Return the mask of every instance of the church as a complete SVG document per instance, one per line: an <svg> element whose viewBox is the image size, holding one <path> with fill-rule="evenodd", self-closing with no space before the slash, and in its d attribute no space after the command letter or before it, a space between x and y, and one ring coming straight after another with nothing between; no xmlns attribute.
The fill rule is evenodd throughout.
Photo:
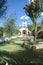
<svg viewBox="0 0 43 65"><path fill-rule="evenodd" d="M27 23L26 19L23 19L22 21L22 25L19 27L20 35L29 35L30 33L29 29L28 31Z"/></svg>

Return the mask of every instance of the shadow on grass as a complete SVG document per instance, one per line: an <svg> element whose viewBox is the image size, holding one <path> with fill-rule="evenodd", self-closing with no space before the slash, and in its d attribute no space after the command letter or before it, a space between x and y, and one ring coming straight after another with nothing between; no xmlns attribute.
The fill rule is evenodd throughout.
<svg viewBox="0 0 43 65"><path fill-rule="evenodd" d="M0 45L0 46L4 46L11 43L10 41L3 41L5 42L1 42Z"/></svg>
<svg viewBox="0 0 43 65"><path fill-rule="evenodd" d="M43 65L43 49L41 50L33 50L35 51L31 50L27 50L15 52L12 52L0 51L0 65L5 65L6 62L9 62L9 65L11 64L14 65Z"/></svg>

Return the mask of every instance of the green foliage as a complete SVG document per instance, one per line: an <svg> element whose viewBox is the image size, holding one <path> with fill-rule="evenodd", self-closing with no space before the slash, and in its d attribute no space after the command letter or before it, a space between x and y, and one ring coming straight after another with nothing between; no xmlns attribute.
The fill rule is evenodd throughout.
<svg viewBox="0 0 43 65"><path fill-rule="evenodd" d="M3 36L3 31L0 31L0 37Z"/></svg>
<svg viewBox="0 0 43 65"><path fill-rule="evenodd" d="M15 27L15 34L18 34L19 33L19 29L16 25Z"/></svg>
<svg viewBox="0 0 43 65"><path fill-rule="evenodd" d="M29 25L28 23L28 28L30 31L34 30L34 25L32 24Z"/></svg>
<svg viewBox="0 0 43 65"><path fill-rule="evenodd" d="M4 36L3 35L3 31L4 32L3 28L0 27L0 37Z"/></svg>
<svg viewBox="0 0 43 65"><path fill-rule="evenodd" d="M43 19L42 21L42 26L43 24Z"/></svg>
<svg viewBox="0 0 43 65"><path fill-rule="evenodd" d="M33 25L36 25L36 21L39 16L40 18L41 11L42 13L42 8L38 1L36 0L35 2L31 2L31 4L26 4L24 8L26 12L27 15L31 18L33 23L35 24Z"/></svg>
<svg viewBox="0 0 43 65"><path fill-rule="evenodd" d="M40 16L42 11L42 5L40 5L40 1L36 0L33 0L35 1L30 3L32 4L26 4L24 8L26 13L31 19L32 20L35 32L34 39L36 42L37 32L37 20Z"/></svg>
<svg viewBox="0 0 43 65"><path fill-rule="evenodd" d="M15 20L13 19L11 19L5 22L5 33L9 36L13 35L15 31Z"/></svg>
<svg viewBox="0 0 43 65"><path fill-rule="evenodd" d="M3 16L7 8L6 5L5 5L7 0L0 0L0 16L1 18L2 14Z"/></svg>
<svg viewBox="0 0 43 65"><path fill-rule="evenodd" d="M28 16L31 16L29 17L33 19L33 17L36 18L40 16L41 8L41 4L40 6L38 1L34 1L36 2L31 2L31 4L26 4L24 8Z"/></svg>

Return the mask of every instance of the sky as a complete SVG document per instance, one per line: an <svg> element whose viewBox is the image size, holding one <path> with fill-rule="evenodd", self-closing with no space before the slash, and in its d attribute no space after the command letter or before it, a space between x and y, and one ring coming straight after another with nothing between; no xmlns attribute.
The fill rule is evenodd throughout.
<svg viewBox="0 0 43 65"><path fill-rule="evenodd" d="M16 17L16 25L19 26L22 24L22 18L24 18L24 16L27 20L27 24L31 24L32 22L30 18L28 17L27 16L23 8L24 8L24 6L28 3L29 3L30 0L7 0L7 7L6 14L5 18L0 18L0 26L3 26L3 22L7 20L8 17L12 17ZM38 20L40 23L43 18L43 16L41 16ZM15 12L17 14L14 16ZM42 13L42 15L43 15L43 14Z"/></svg>

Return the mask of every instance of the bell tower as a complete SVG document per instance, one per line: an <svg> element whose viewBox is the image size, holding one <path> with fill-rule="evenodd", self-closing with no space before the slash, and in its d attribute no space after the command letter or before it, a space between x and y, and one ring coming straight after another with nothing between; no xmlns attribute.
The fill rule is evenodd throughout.
<svg viewBox="0 0 43 65"><path fill-rule="evenodd" d="M22 19L22 24L19 30L21 35L28 35L28 32L30 35L30 31L28 30L27 21L28 17L24 16Z"/></svg>
<svg viewBox="0 0 43 65"><path fill-rule="evenodd" d="M26 28L27 27L27 23L26 19L23 19L22 24L22 26Z"/></svg>

